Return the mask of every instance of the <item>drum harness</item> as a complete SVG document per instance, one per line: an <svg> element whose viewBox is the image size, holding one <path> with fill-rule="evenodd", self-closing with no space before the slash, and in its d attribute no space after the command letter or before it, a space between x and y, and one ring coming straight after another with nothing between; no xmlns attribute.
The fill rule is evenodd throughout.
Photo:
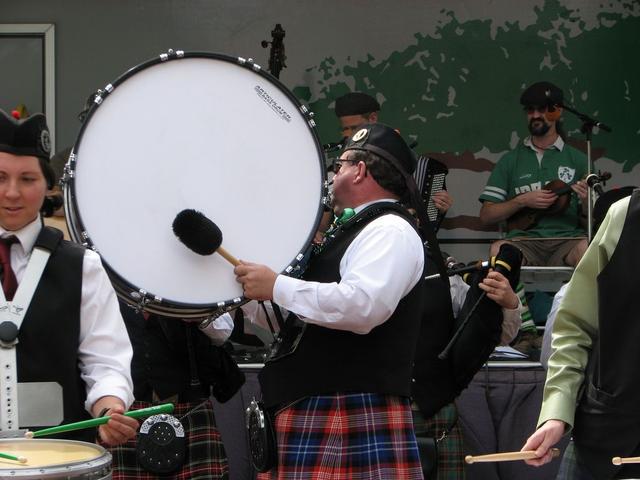
<svg viewBox="0 0 640 480"><path fill-rule="evenodd" d="M19 430L19 416L16 350L18 334L25 315L39 283L50 256L62 237L61 232L43 226L44 241L36 243L29 259L23 280L19 284L15 297L12 301L7 301L3 290L0 287L0 364L3 372L2 387L0 391L0 432Z"/></svg>

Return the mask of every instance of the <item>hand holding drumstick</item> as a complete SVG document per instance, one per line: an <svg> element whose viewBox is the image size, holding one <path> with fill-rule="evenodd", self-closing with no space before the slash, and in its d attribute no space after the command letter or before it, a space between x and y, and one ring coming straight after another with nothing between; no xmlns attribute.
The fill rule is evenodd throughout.
<svg viewBox="0 0 640 480"><path fill-rule="evenodd" d="M553 419L547 421L530 436L523 447L521 451L535 451L535 457L524 460L529 465L536 466L541 466L551 461L553 457L553 451L552 447L557 444L564 434L567 424L560 420Z"/></svg>

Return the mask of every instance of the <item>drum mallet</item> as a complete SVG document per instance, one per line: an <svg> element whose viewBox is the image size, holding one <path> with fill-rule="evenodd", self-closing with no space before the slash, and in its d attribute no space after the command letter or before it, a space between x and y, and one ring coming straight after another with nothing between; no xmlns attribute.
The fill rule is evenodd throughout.
<svg viewBox="0 0 640 480"><path fill-rule="evenodd" d="M91 419L43 429L34 432L28 431L24 434L26 438L34 438L54 434L96 427L100 425L105 424L111 419L111 416L103 416ZM172 413L174 409L174 404L168 403L126 412L123 415L128 417L135 418L149 417L155 415L166 413Z"/></svg>
<svg viewBox="0 0 640 480"><path fill-rule="evenodd" d="M640 463L640 457L613 457L611 462L615 465L618 465L634 463Z"/></svg>
<svg viewBox="0 0 640 480"><path fill-rule="evenodd" d="M172 224L173 232L183 244L196 253L200 255L210 255L216 252L236 267L240 264L239 260L232 255L221 246L222 240L222 233L219 227L212 221L200 212L192 209L186 209L178 213Z"/></svg>
<svg viewBox="0 0 640 480"><path fill-rule="evenodd" d="M496 462L509 461L526 460L539 458L534 450L523 451L507 452L483 455L476 456L468 455L465 458L465 462L468 464L484 462ZM556 448L551 448L552 457L555 458L560 455L560 450Z"/></svg>

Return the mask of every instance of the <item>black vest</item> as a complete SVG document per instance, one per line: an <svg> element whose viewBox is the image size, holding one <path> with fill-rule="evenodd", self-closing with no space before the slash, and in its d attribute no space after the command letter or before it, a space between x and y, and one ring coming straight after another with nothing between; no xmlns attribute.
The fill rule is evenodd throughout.
<svg viewBox="0 0 640 480"><path fill-rule="evenodd" d="M74 422L91 418L84 406L86 395L85 383L81 380L78 362L78 348L80 328L80 312L82 285L82 269L85 250L82 246L63 240L61 231L49 227L43 227L35 244L44 246L52 252L19 331L17 349L18 382L57 382L62 386L64 406L64 423ZM95 429L88 429L58 435L55 437L91 441L95 441Z"/></svg>
<svg viewBox="0 0 640 480"><path fill-rule="evenodd" d="M633 278L634 272L640 271L640 250L638 243L640 236L640 191L636 190L631 198L624 226L616 248L608 263L597 277L599 309L598 316L599 335L593 346L586 375L584 392L576 411L574 434L574 440L579 461L586 465L594 477L598 479L640 477L640 464L626 464L622 467L613 466L610 459L615 456L625 457L640 456L640 350L638 343L640 332L638 289Z"/></svg>
<svg viewBox="0 0 640 480"><path fill-rule="evenodd" d="M460 391L456 388L451 357L441 359L437 357L446 346L453 334L454 322L449 282L438 278L425 281L424 286L426 303L418 338L418 346L415 356L413 391L413 397L425 418L430 418L441 408L455 399ZM438 273L437 267L429 254L427 258L426 275Z"/></svg>
<svg viewBox="0 0 640 480"><path fill-rule="evenodd" d="M181 402L192 402L207 398L210 394L210 387L215 383L219 376L218 360L216 354L218 347L213 346L209 338L197 328L197 323L186 323L179 319L164 317L152 314L146 319L142 315L121 301L121 311L134 351L131 368L135 400L151 402L154 390L159 399L165 399L177 394Z"/></svg>
<svg viewBox="0 0 640 480"><path fill-rule="evenodd" d="M297 348L292 354L266 364L259 375L265 406L270 407L288 403L307 396L345 392L361 392L411 396L411 370L423 305L423 279L400 301L391 317L365 335L308 324ZM362 211L338 229L335 236L311 262L309 267L303 276L305 280L327 283L340 281L339 264L347 248L365 226L375 218L391 212L412 221L407 211L391 203L378 203Z"/></svg>

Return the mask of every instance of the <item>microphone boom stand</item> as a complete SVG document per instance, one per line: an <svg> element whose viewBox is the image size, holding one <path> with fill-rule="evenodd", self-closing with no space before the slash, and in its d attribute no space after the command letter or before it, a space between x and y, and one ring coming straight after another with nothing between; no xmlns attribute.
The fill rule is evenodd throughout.
<svg viewBox="0 0 640 480"><path fill-rule="evenodd" d="M578 111L571 107L561 104L560 107L572 113L582 121L581 132L585 134L587 146L587 176L592 174L591 148L592 132L594 127L597 127L602 130L610 133L612 130L609 126ZM587 195L587 233L588 243L590 243L592 239L592 225L593 221L592 217L593 205L593 197L592 188L588 188Z"/></svg>

